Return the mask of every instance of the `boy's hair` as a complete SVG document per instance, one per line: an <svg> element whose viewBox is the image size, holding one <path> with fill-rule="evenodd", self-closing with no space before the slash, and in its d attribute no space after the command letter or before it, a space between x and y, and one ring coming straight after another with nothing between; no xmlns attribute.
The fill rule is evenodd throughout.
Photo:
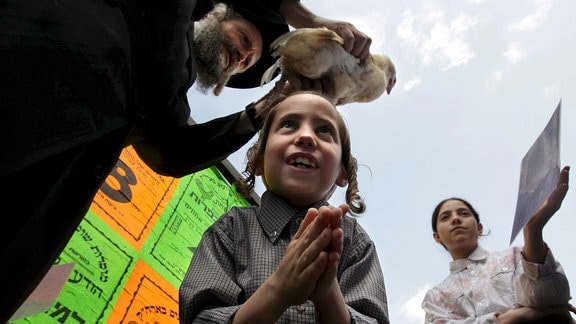
<svg viewBox="0 0 576 324"><path fill-rule="evenodd" d="M259 161L263 160L270 128L279 106L284 100L290 96L309 93L320 96L330 101L326 96L314 91L297 91L284 98L271 108L269 113L263 124L262 128L259 132L259 139L248 150L246 154L247 160L245 171L243 172L244 178L237 180L237 190L247 197L253 189L256 181L256 171ZM342 155L341 159L347 175L346 201L349 206L352 213L357 214L363 213L366 207L362 197L359 193L357 175L358 166L357 161L351 152L351 144L350 135L345 121L338 111L338 128L342 150ZM327 198L333 193L334 189L329 194Z"/></svg>

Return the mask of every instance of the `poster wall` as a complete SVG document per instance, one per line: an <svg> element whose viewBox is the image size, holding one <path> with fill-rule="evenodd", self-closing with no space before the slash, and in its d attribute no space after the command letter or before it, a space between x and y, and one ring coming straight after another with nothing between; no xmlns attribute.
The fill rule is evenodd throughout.
<svg viewBox="0 0 576 324"><path fill-rule="evenodd" d="M250 205L250 201L238 194L216 166L179 179L160 176L147 167L130 146L124 150L117 165L97 194L88 213L57 260L56 265L72 264L73 268L57 300L47 311L14 321L18 323L178 323L178 287L183 279L195 249L204 231L222 214L234 206Z"/></svg>

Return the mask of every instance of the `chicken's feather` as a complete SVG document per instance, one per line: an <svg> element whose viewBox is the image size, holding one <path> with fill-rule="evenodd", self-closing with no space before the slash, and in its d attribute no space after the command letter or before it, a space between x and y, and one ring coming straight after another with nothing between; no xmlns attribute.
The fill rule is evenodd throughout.
<svg viewBox="0 0 576 324"><path fill-rule="evenodd" d="M277 68L281 70L281 80L288 81L293 90L299 90L299 75L312 79L317 79L325 77L333 78L336 87L335 91L336 95L333 102L339 105L354 102L366 102L374 100L381 96L384 92L390 93L396 81L396 71L394 65L388 56L382 55L372 55L370 62L364 65L360 65L360 60L344 50L343 46L343 39L336 33L326 28L300 28L282 35L271 44L273 55L278 58L275 64L266 71L262 78L262 83L270 82Z"/></svg>

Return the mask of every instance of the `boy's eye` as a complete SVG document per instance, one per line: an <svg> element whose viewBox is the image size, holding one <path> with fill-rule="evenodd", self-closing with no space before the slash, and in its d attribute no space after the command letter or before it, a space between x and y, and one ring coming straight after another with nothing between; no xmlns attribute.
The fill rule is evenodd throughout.
<svg viewBox="0 0 576 324"><path fill-rule="evenodd" d="M285 120L280 124L280 128L296 128L296 123L293 123L295 122L289 120Z"/></svg>
<svg viewBox="0 0 576 324"><path fill-rule="evenodd" d="M331 128L326 126L323 126L318 128L318 132L321 134L331 134L333 133Z"/></svg>
<svg viewBox="0 0 576 324"><path fill-rule="evenodd" d="M329 125L325 125L327 126L321 126L317 128L317 134L318 132L319 136L326 137L332 140L333 141L337 141L336 137L336 133L335 129L331 126Z"/></svg>

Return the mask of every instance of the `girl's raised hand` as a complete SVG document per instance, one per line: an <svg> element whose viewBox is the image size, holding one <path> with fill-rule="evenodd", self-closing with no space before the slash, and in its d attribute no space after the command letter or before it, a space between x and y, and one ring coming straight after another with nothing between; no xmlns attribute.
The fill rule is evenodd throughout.
<svg viewBox="0 0 576 324"><path fill-rule="evenodd" d="M568 189L569 172L570 168L569 166L566 166L561 170L559 179L556 187L549 196L546 200L539 208L526 225L535 229L542 229L550 219L560 207L567 193Z"/></svg>

